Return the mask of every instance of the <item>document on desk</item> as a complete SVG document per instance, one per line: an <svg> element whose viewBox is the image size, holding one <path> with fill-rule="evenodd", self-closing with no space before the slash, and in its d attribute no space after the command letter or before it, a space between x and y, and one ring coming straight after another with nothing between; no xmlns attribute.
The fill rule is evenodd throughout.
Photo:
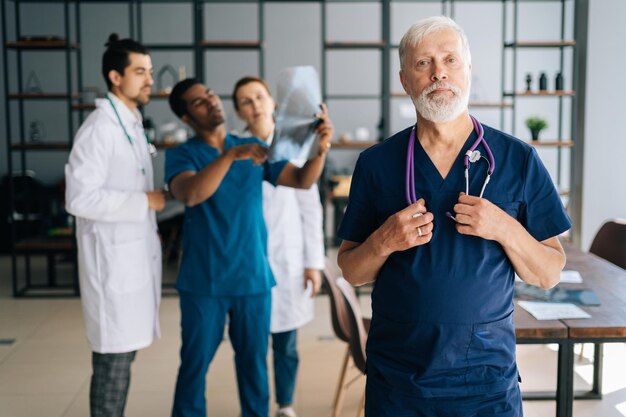
<svg viewBox="0 0 626 417"><path fill-rule="evenodd" d="M560 283L582 283L583 281L581 274L577 271L573 270L563 270L560 274ZM515 281L518 282L523 282L523 281L515 272Z"/></svg>
<svg viewBox="0 0 626 417"><path fill-rule="evenodd" d="M518 301L518 305L527 311L538 320L548 320L571 319L582 319L591 317L589 314L577 306L571 303L557 303L533 301L522 301Z"/></svg>
<svg viewBox="0 0 626 417"><path fill-rule="evenodd" d="M582 283L583 281L581 274L577 271L573 270L563 270L560 275L560 283Z"/></svg>

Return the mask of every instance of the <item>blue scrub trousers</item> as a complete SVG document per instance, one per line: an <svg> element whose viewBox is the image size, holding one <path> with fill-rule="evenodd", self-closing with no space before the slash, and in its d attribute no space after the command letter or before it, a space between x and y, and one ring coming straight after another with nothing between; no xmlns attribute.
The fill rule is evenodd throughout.
<svg viewBox="0 0 626 417"><path fill-rule="evenodd" d="M272 333L272 343L274 367L274 376L276 395L276 403L281 406L290 406L293 402L293 395L295 388L299 359L297 349L297 328L291 331L276 333Z"/></svg>
<svg viewBox="0 0 626 417"><path fill-rule="evenodd" d="M416 398L389 387L384 382L374 381L369 376L366 383L365 406L365 417L523 417L521 393L518 386L502 392L478 395L446 397Z"/></svg>
<svg viewBox="0 0 626 417"><path fill-rule="evenodd" d="M246 296L214 297L180 291L182 342L180 354L181 358L172 413L172 417L206 417L205 379L208 368L222 340L227 314L229 318L228 334L235 353L235 364L242 417L267 417L269 413L269 390L267 368L267 360L271 307L271 292Z"/></svg>

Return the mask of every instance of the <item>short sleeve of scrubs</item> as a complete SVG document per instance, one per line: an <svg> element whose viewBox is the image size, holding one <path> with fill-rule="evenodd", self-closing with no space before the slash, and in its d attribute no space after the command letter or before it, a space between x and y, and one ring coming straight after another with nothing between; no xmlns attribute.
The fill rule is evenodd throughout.
<svg viewBox="0 0 626 417"><path fill-rule="evenodd" d="M571 221L566 213L557 191L550 176L533 147L528 155L526 166L523 196L524 206L520 217L520 221L534 238L540 242L563 233L571 227Z"/></svg>
<svg viewBox="0 0 626 417"><path fill-rule="evenodd" d="M263 179L273 185L277 185L278 178L289 161L285 160L280 160L282 161L270 162L272 163L266 161L264 164L264 177Z"/></svg>
<svg viewBox="0 0 626 417"><path fill-rule="evenodd" d="M375 211L372 202L373 184L368 180L369 176L363 160L362 154L357 161L352 178L349 196L349 201L342 221L338 231L338 236L345 240L361 243L365 241L369 236L377 227Z"/></svg>
<svg viewBox="0 0 626 417"><path fill-rule="evenodd" d="M188 148L183 145L174 148L166 150L165 167L165 184L169 184L172 179L181 172L188 171L196 171L196 168L193 163L193 159L189 157L187 149Z"/></svg>

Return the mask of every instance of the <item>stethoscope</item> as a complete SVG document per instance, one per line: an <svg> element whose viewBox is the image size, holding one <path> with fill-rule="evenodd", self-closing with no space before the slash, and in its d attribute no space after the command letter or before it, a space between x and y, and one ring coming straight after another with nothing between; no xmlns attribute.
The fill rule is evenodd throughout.
<svg viewBox="0 0 626 417"><path fill-rule="evenodd" d="M143 175L145 175L145 169L139 157L136 153L135 149L133 145L133 141L131 137L127 131L116 108L116 107L110 97L107 94L106 98L109 102L113 109L119 123L128 141L131 146L133 153L137 161L138 161L139 167ZM155 146L150 141L146 133L144 132L145 137L149 153L153 158L157 156L157 150Z"/></svg>
<svg viewBox="0 0 626 417"><path fill-rule="evenodd" d="M487 174L482 186L479 196L481 199L495 169L495 160L491 151L484 137L484 130L481 124L474 117L470 115L477 138L476 140L465 153L463 160L464 164L465 188L465 193L469 196L469 169L471 164L477 162L483 158L488 164ZM414 126L410 135L407 152L406 179L406 198L409 205L416 203L417 199L415 188L415 176L414 151L416 136L416 127ZM482 143L487 156L483 156L477 148ZM457 221L450 212L446 212L447 217Z"/></svg>

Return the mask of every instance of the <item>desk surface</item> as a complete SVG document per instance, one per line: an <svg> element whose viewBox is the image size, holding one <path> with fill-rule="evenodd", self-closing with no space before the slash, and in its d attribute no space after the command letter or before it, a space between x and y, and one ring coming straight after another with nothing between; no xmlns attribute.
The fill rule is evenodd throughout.
<svg viewBox="0 0 626 417"><path fill-rule="evenodd" d="M581 251L568 244L564 244L567 257L566 269L579 271L583 279L581 284L559 284L572 288L590 288L595 292L600 300L600 306L579 306L590 314L592 318L586 319L547 321L537 320L516 304L515 313L516 335L520 342L527 343L544 339L554 339L567 338L579 340L608 339L626 339L626 271L595 255Z"/></svg>
<svg viewBox="0 0 626 417"><path fill-rule="evenodd" d="M607 338L611 339L626 338L626 271L603 259L589 253L585 253L570 246L565 246L567 257L567 263L566 268L580 271L584 283L578 284L567 284L576 287L593 289L600 301L600 306L580 306L592 316L588 319L568 320L561 320L569 328L569 338L578 339Z"/></svg>
<svg viewBox="0 0 626 417"><path fill-rule="evenodd" d="M568 330L565 324L558 320L537 320L525 310L520 307L516 303L514 315L516 338L519 343L530 342L536 343L540 340L544 340L555 339L564 339L568 337Z"/></svg>

